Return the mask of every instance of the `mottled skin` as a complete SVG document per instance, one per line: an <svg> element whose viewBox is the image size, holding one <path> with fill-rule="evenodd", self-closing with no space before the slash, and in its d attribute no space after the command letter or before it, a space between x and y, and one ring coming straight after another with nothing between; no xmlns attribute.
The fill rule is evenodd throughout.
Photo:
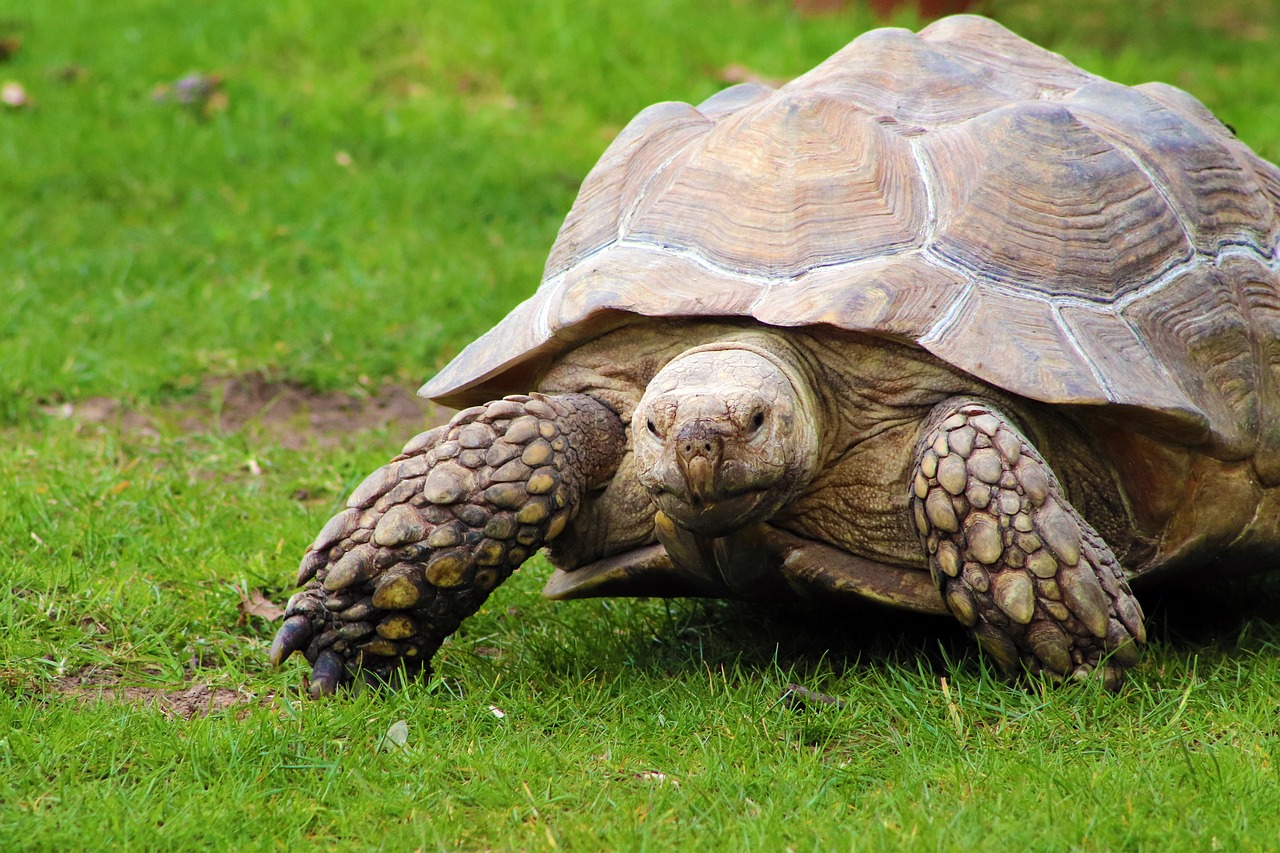
<svg viewBox="0 0 1280 853"><path fill-rule="evenodd" d="M543 396L507 398L461 412L450 424L415 438L391 466L374 473L320 535L299 572L306 589L292 600L271 656L277 662L300 649L313 664L313 692L328 692L360 670L384 676L402 663L417 669L511 571L543 544L558 569L546 588L552 598L638 594L753 598L858 596L917 611L954 614L1010 674L1022 666L1065 679L1098 671L1115 686L1145 640L1141 612L1120 565L1135 577L1199 558L1207 546L1229 557L1229 539L1244 548L1275 541L1275 490L1257 492L1250 509L1181 506L1162 497L1188 482L1240 492L1248 464L1217 462L1143 432L1014 397L954 369L914 347L830 329L784 330L743 323L664 322L627 327L569 352L538 379ZM1101 433L1117 448L1140 442L1156 467L1109 455Z"/></svg>

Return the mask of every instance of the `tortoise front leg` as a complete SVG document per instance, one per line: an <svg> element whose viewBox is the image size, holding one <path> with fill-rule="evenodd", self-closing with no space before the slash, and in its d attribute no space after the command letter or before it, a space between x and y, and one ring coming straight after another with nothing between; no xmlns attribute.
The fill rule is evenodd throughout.
<svg viewBox="0 0 1280 853"><path fill-rule="evenodd" d="M1006 674L1016 673L1020 661L1034 672L1043 671L1057 678L1082 678L1101 666L1105 685L1118 688L1125 669L1135 664L1145 639L1143 615L1112 552L1101 537L1069 503L1051 469L1026 438L995 407L976 399L951 399L937 406L927 421L916 453L912 508L933 576L950 611L965 625Z"/></svg>
<svg viewBox="0 0 1280 853"><path fill-rule="evenodd" d="M459 412L448 424L415 437L392 462L370 475L350 496L347 509L327 522L302 561L297 583L306 587L291 598L269 656L277 665L299 650L312 665L311 694L329 694L358 671L384 678L399 666L410 672L425 668L438 646L530 555L562 532L588 491L606 482L622 458L626 433L616 413L585 395L514 396Z"/></svg>

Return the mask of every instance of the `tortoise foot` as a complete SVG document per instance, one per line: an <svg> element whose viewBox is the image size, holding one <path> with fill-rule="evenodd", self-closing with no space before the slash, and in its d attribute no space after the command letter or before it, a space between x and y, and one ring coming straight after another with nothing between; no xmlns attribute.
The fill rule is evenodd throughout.
<svg viewBox="0 0 1280 853"><path fill-rule="evenodd" d="M358 676L375 683L429 670L429 660L441 645L529 555L564 531L585 492L610 476L621 457L624 439L622 423L612 411L588 396L514 396L460 412L450 423L415 437L393 461L369 476L350 496L346 509L328 522L302 560L297 582L305 588L291 598L269 656L276 666L300 651L312 665L310 692L315 696L329 694Z"/></svg>
<svg viewBox="0 0 1280 853"><path fill-rule="evenodd" d="M1022 433L993 407L977 399L944 401L932 414L917 450L911 506L928 557L931 573L951 611L1007 675L1022 668L1060 680L1101 676L1108 688L1118 688L1127 669L1136 663L1145 639L1143 615L1112 552L1100 536L1068 502L1053 472Z"/></svg>

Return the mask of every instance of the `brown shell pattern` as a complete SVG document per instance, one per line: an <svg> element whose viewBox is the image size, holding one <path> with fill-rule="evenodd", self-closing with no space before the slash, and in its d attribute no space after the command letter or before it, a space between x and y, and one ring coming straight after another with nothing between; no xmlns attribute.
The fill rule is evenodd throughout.
<svg viewBox="0 0 1280 853"><path fill-rule="evenodd" d="M646 109L631 121L588 176L552 250L540 289L426 385L422 394L457 406L513 392L558 353L621 325L652 317L744 317L779 326L823 324L910 341L988 383L1054 405L1120 405L1168 435L1228 459L1257 454L1261 472L1280 475L1280 170L1251 152L1189 94L1158 82L1128 88L1102 79L980 17L956 15L919 32L885 28L864 34L823 64L778 90L752 83L727 89L697 107L667 102Z"/></svg>

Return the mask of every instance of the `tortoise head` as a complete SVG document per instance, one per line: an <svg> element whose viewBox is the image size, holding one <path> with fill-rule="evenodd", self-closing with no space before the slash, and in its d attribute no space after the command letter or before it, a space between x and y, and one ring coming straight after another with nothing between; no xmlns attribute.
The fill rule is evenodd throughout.
<svg viewBox="0 0 1280 853"><path fill-rule="evenodd" d="M773 352L742 342L723 342L692 348L668 363L649 384L632 418L632 438L639 479L659 509L680 526L700 535L718 537L767 519L811 481L819 462L818 406L803 372Z"/></svg>

